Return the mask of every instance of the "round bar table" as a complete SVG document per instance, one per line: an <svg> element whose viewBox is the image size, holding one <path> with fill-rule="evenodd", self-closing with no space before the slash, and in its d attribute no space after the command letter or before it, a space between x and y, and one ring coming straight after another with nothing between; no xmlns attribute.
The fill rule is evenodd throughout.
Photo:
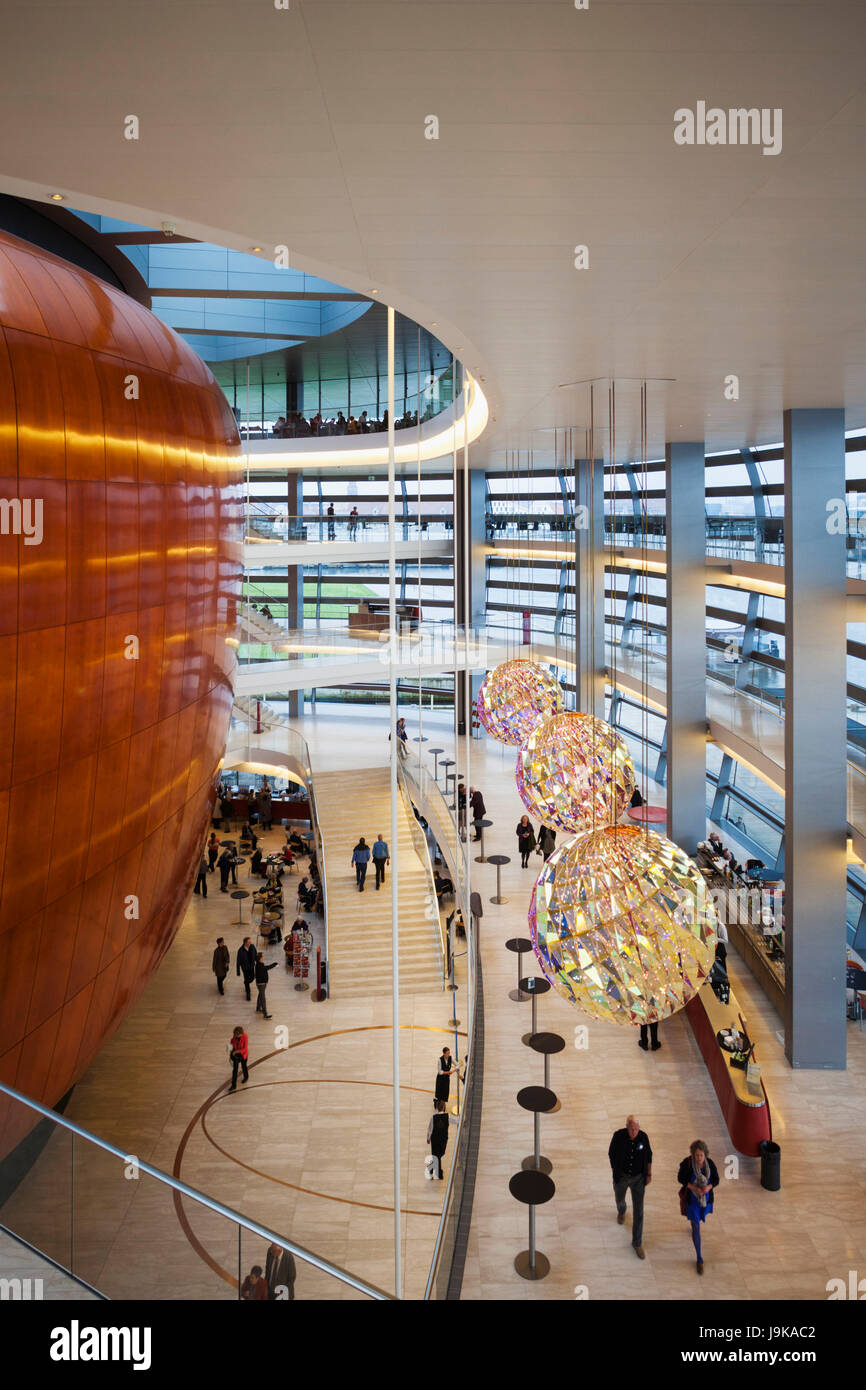
<svg viewBox="0 0 866 1390"><path fill-rule="evenodd" d="M239 917L232 924L239 925L243 925L242 908L242 901L251 895L247 890L237 889L230 894L233 900L239 900Z"/></svg>
<svg viewBox="0 0 866 1390"><path fill-rule="evenodd" d="M626 814L633 822L644 825L661 824L667 822L667 811L665 807L644 804L643 806L628 807Z"/></svg>
<svg viewBox="0 0 866 1390"><path fill-rule="evenodd" d="M529 1047L531 1038L538 1032L537 1025L536 999L550 990L551 986L549 981L541 975L534 977L525 977L519 981L519 986L522 992L531 997L532 1005L531 1030L522 1036L522 1042Z"/></svg>
<svg viewBox="0 0 866 1390"><path fill-rule="evenodd" d="M414 736L413 737L412 741L421 743L429 741L427 737L422 735Z"/></svg>
<svg viewBox="0 0 866 1390"><path fill-rule="evenodd" d="M439 755L443 753L445 749L439 748L431 748L427 751L434 756L434 780L438 781L438 765Z"/></svg>
<svg viewBox="0 0 866 1390"><path fill-rule="evenodd" d="M529 1249L519 1252L514 1261L514 1268L521 1277L533 1281L543 1279L550 1272L550 1263L547 1257L536 1249L535 1207L550 1201L555 1194L555 1183L548 1175L540 1171L522 1170L512 1176L509 1182L509 1190L516 1199L529 1207Z"/></svg>
<svg viewBox="0 0 866 1390"><path fill-rule="evenodd" d="M522 1160L522 1170L540 1171L549 1174L553 1166L549 1159L540 1154L540 1114L554 1111L558 1099L554 1092L545 1087L529 1086L518 1091L517 1100L519 1105L533 1114L534 1146L533 1154Z"/></svg>
<svg viewBox="0 0 866 1390"><path fill-rule="evenodd" d="M520 989L522 954L532 949L532 944L529 938L514 937L505 942L505 948L517 954L517 988L509 991L508 997L516 1002L524 1002L530 997Z"/></svg>
<svg viewBox="0 0 866 1390"><path fill-rule="evenodd" d="M453 779L456 789L456 772L450 772L449 768L455 767L455 760L448 758L442 758L442 765L445 770L445 789L444 793L446 800L449 793L449 782ZM455 803L456 801L456 790L455 792Z"/></svg>
<svg viewBox="0 0 866 1390"><path fill-rule="evenodd" d="M497 890L496 895L490 899L490 902L496 905L502 905L507 903L508 899L502 896L501 889L501 869L503 865L510 863L510 857L502 854L489 856L486 862L495 865L497 873Z"/></svg>
<svg viewBox="0 0 866 1390"><path fill-rule="evenodd" d="M550 1090L550 1056L558 1053L565 1049L565 1040L558 1034L551 1032L541 1032L531 1036L528 1045L535 1051L543 1055L544 1059L544 1087ZM561 1103L558 1099L551 1113L561 1110Z"/></svg>
<svg viewBox="0 0 866 1390"><path fill-rule="evenodd" d="M474 858L476 863L485 863L489 861L485 855L484 838L485 829L490 828L493 823L490 819L483 819L479 821L473 821L473 826L480 826L480 854Z"/></svg>

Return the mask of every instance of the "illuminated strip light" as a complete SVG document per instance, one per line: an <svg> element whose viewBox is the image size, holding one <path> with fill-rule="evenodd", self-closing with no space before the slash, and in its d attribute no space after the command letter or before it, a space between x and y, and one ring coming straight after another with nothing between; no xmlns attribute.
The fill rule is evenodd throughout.
<svg viewBox="0 0 866 1390"><path fill-rule="evenodd" d="M356 466L387 466L389 455L387 445L369 449L331 449L319 451L310 450L260 453L251 451L251 466L255 472L274 470L295 470L314 467L320 468ZM469 400L467 419L469 443L475 442L487 426L489 415L487 399L475 379L467 371L464 398ZM437 459L453 451L455 439L458 432L461 446L463 442L463 416L446 428L421 439L420 451L422 462ZM417 463L419 449L416 436L411 443L395 445L395 460L397 465Z"/></svg>

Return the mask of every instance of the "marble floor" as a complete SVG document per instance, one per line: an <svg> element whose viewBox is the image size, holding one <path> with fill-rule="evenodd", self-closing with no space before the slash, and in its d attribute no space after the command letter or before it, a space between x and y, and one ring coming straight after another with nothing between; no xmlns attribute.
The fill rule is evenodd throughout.
<svg viewBox="0 0 866 1390"><path fill-rule="evenodd" d="M472 1231L463 1290L464 1299L823 1299L827 1279L866 1269L866 1174L863 1170L866 1034L850 1023L847 1073L793 1073L784 1058L778 1017L732 952L729 959L734 985L751 1028L772 1104L774 1136L782 1146L782 1191L767 1193L758 1184L758 1161L734 1156L709 1078L686 1020L678 1016L661 1026L662 1051L644 1054L632 1032L584 1020L553 991L538 1002L540 1026L561 1032L569 1046L552 1060L552 1084L563 1104L558 1114L541 1118L542 1149L553 1161L556 1197L538 1213L538 1243L552 1263L546 1280L528 1285L513 1270L514 1255L526 1246L527 1212L509 1196L508 1180L532 1148L532 1120L515 1102L519 1088L542 1080L542 1060L522 1044L531 1006L510 1001L516 961L503 947L507 937L524 934L533 870L521 870L513 832L522 809L513 782L513 752L485 739L471 741L469 781L482 788L492 824L486 850L512 856L501 877L507 904L494 906L495 869L471 861L472 887L481 893L486 1037L482 1131ZM232 924L238 905L213 888L205 901L194 898L177 939L134 1010L76 1088L65 1114L112 1142L387 1291L395 1288L390 1000L378 998L314 1002L279 964L269 987L270 1022L255 1015L233 973L221 998L209 969L214 940L221 933L234 954L245 927ZM0 1220L113 1296L233 1298L237 1273L264 1259L265 1241L239 1234L235 1224L185 1198L176 1205L164 1188L127 1165L55 1135L25 1183L0 1212ZM464 1051L464 1039L449 1031L452 995L401 996L401 1230L405 1297L421 1296L437 1229L442 1185L426 1182L423 1170L434 1060L445 1043ZM323 771L380 766L388 752L385 711L344 710L323 704L296 724L310 743L313 767ZM654 1146L654 1181L647 1193L643 1263L632 1254L629 1226L616 1225L607 1158L609 1138L634 1111ZM697 1280L687 1226L678 1213L676 1167L696 1136L705 1140L724 1177L705 1237L706 1274ZM250 1030L251 1082L227 1096L226 1041L236 1021ZM299 1262L297 1297L358 1297L332 1278ZM454 740L446 717L424 715L426 735L454 756ZM588 1046L574 1047L576 1026L585 1023ZM465 997L458 993L457 1013L465 1025Z"/></svg>

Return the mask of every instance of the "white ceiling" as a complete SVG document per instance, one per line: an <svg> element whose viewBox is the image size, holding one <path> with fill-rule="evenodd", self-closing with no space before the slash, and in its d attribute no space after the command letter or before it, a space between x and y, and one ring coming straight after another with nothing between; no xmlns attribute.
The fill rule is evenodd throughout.
<svg viewBox="0 0 866 1390"><path fill-rule="evenodd" d="M430 327L481 376L496 418L474 455L480 464L505 447L550 445L541 428L587 421L587 391L559 385L591 378L652 378L650 450L657 455L665 438L706 438L708 451L780 439L783 408L845 405L849 428L866 425L866 5L863 0L687 0L671 3L546 0L291 0L287 11L265 0L4 0L0 129L0 190L44 199L58 189L75 205L150 223L172 218L178 231L242 248L288 244L294 265L380 297ZM784 148L775 158L757 148L679 147L673 141L673 111L701 100L718 107L782 107ZM637 391L622 387L617 424L617 455L635 453ZM590 270L573 269L573 247L589 245ZM740 401L724 400L724 377L740 376ZM123 119L139 116L140 140L123 139ZM424 139L424 117L439 117L440 140Z"/></svg>

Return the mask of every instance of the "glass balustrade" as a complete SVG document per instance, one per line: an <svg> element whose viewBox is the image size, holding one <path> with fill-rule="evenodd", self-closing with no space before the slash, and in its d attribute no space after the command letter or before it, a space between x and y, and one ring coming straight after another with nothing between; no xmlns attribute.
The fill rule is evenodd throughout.
<svg viewBox="0 0 866 1390"><path fill-rule="evenodd" d="M389 524L387 515L329 515L325 512L309 512L299 516L282 509L261 504L252 504L247 507L245 541L252 546L261 545L263 553L262 563L266 564L266 547L275 544L304 544L342 541L362 544L366 542L386 542L389 538ZM453 535L453 516L397 516L395 524L395 539L402 542L451 539Z"/></svg>
<svg viewBox="0 0 866 1390"><path fill-rule="evenodd" d="M16 1164L19 1147L6 1156L0 1169L7 1177L0 1206L0 1226L109 1300L237 1300L255 1295L255 1286L248 1278L254 1265L266 1269L269 1249L277 1245L293 1258L276 1266L284 1283L274 1280L278 1300L389 1299L392 1295L298 1244L265 1223L231 1208L4 1085L0 1085L3 1136L26 1142L30 1153ZM212 1101L211 1111L233 1100L226 1092Z"/></svg>

